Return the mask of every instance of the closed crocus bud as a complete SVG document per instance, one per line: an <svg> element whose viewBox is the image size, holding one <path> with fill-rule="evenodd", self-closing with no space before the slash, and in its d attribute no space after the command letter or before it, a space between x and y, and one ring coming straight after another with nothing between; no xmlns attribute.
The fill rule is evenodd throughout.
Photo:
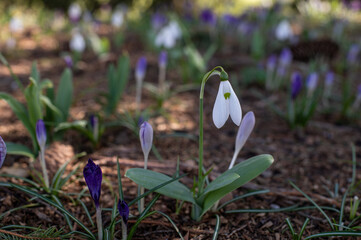
<svg viewBox="0 0 361 240"><path fill-rule="evenodd" d="M292 60L292 51L291 53L290 49L286 48L284 49L283 49L280 55L280 56L279 60L281 65L285 66L290 64Z"/></svg>
<svg viewBox="0 0 361 240"><path fill-rule="evenodd" d="M147 158L152 147L153 137L153 129L151 125L146 121L144 121L141 125L139 134L141 146L145 157Z"/></svg>
<svg viewBox="0 0 361 240"><path fill-rule="evenodd" d="M287 20L282 20L278 25L275 31L276 38L281 41L289 39L293 36L293 33L292 28L290 24Z"/></svg>
<svg viewBox="0 0 361 240"><path fill-rule="evenodd" d="M327 72L325 80L325 83L326 87L331 87L333 84L335 77L333 72L329 71L330 72Z"/></svg>
<svg viewBox="0 0 361 240"><path fill-rule="evenodd" d="M129 208L127 204L124 200L119 200L118 203L118 208L119 214L123 220L126 225L129 217Z"/></svg>
<svg viewBox="0 0 361 240"><path fill-rule="evenodd" d="M311 73L307 79L306 84L307 90L309 93L313 93L317 86L318 80L318 74L314 72L315 73Z"/></svg>
<svg viewBox="0 0 361 240"><path fill-rule="evenodd" d="M38 143L41 149L43 150L45 147L46 142L47 138L45 125L43 121L41 119L37 121L36 126L36 135Z"/></svg>
<svg viewBox="0 0 361 240"><path fill-rule="evenodd" d="M213 26L216 24L217 18L216 16L211 9L205 9L201 12L200 16L201 20L206 24Z"/></svg>
<svg viewBox="0 0 361 240"><path fill-rule="evenodd" d="M267 70L270 71L274 71L275 67L276 67L277 57L277 56L273 54L268 58L267 63Z"/></svg>
<svg viewBox="0 0 361 240"><path fill-rule="evenodd" d="M147 64L146 58L144 56L140 58L137 63L136 68L136 73L135 71L136 78L143 79L145 75Z"/></svg>
<svg viewBox="0 0 361 240"><path fill-rule="evenodd" d="M358 55L360 51L360 48L358 44L354 44L350 47L347 57L347 62L350 64L355 64L357 60Z"/></svg>
<svg viewBox="0 0 361 240"><path fill-rule="evenodd" d="M1 136L0 137L0 168L1 168L4 162L6 156L7 150L6 144L5 143Z"/></svg>
<svg viewBox="0 0 361 240"><path fill-rule="evenodd" d="M72 37L71 41L70 42L70 49L73 51L80 52L80 53L84 51L86 46L85 41L82 35L78 32L76 32Z"/></svg>
<svg viewBox="0 0 361 240"><path fill-rule="evenodd" d="M165 68L167 64L167 52L165 51L161 51L161 53L159 55L159 66L163 68Z"/></svg>
<svg viewBox="0 0 361 240"><path fill-rule="evenodd" d="M302 78L300 74L301 73L296 72L292 74L291 81L291 95L292 99L294 99L298 96L301 91L302 87Z"/></svg>
<svg viewBox="0 0 361 240"><path fill-rule="evenodd" d="M71 21L74 22L78 22L80 19L82 12L82 10L79 4L77 3L72 3L69 8L68 10L68 14Z"/></svg>
<svg viewBox="0 0 361 240"><path fill-rule="evenodd" d="M95 204L98 209L99 206L99 201L101 192L102 174L101 168L92 161L92 159L89 159L87 165L84 167L83 174L85 180L92 198L93 198Z"/></svg>
<svg viewBox="0 0 361 240"><path fill-rule="evenodd" d="M71 56L70 55L66 55L65 57L64 55L64 60L66 64L66 65L68 68L72 68L73 66L73 61Z"/></svg>

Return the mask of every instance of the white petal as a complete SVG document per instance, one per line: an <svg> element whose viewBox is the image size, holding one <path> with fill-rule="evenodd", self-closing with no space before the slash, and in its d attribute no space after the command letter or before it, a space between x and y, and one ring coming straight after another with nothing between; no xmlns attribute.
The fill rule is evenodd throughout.
<svg viewBox="0 0 361 240"><path fill-rule="evenodd" d="M229 111L232 119L234 123L238 126L240 125L242 118L242 111L240 103L238 99L238 98L229 82L230 81L225 81L228 82L230 90L229 106Z"/></svg>
<svg viewBox="0 0 361 240"><path fill-rule="evenodd" d="M228 104L224 96L223 90L224 84L223 80L220 84L216 99L213 109L213 113L212 114L214 123L217 128L221 128L224 125L228 118L229 114L229 109Z"/></svg>
<svg viewBox="0 0 361 240"><path fill-rule="evenodd" d="M255 125L255 117L253 112L251 111L252 112L248 112L244 117L241 123L241 125L238 131L235 144L235 151L239 152L249 137Z"/></svg>

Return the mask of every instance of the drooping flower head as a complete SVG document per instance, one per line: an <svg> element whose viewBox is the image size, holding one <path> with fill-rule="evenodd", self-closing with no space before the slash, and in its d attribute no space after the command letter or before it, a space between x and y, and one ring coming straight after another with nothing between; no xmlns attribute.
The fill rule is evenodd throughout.
<svg viewBox="0 0 361 240"><path fill-rule="evenodd" d="M233 122L238 126L240 125L242 117L242 113L241 106L237 97L229 81L228 80L228 76L222 79L222 74L221 76L221 80L215 103L213 108L213 112L212 114L214 123L217 128L221 128L225 123L230 115Z"/></svg>
<svg viewBox="0 0 361 240"><path fill-rule="evenodd" d="M41 119L37 121L36 126L36 135L39 146L42 151L44 150L47 138L46 130L44 122Z"/></svg>
<svg viewBox="0 0 361 240"><path fill-rule="evenodd" d="M80 52L80 53L84 51L86 46L86 44L84 38L81 33L77 32L75 33L74 33L70 42L70 49L73 51Z"/></svg>
<svg viewBox="0 0 361 240"><path fill-rule="evenodd" d="M294 72L291 77L291 95L292 99L294 99L298 96L301 91L302 87L302 78L299 72Z"/></svg>
<svg viewBox="0 0 361 240"><path fill-rule="evenodd" d="M145 74L147 65L147 62L146 57L142 56L138 61L136 67L136 72L135 74L137 79L144 79Z"/></svg>
<svg viewBox="0 0 361 240"><path fill-rule="evenodd" d="M172 48L175 46L177 39L179 39L181 37L182 33L181 29L176 21L171 21L171 22L160 30L155 39L155 45L159 47Z"/></svg>
<svg viewBox="0 0 361 240"><path fill-rule="evenodd" d="M151 125L146 121L144 121L141 126L139 134L140 140L141 145L144 156L148 156L150 151L152 147L153 137L153 129Z"/></svg>
<svg viewBox="0 0 361 240"><path fill-rule="evenodd" d="M216 24L217 18L216 16L211 9L206 9L202 10L202 11L200 15L201 20L206 24L213 26Z"/></svg>
<svg viewBox="0 0 361 240"><path fill-rule="evenodd" d="M6 156L7 150L6 144L5 143L1 136L0 137L0 168L1 168L4 162Z"/></svg>
<svg viewBox="0 0 361 240"><path fill-rule="evenodd" d="M87 164L84 168L83 172L84 178L88 187L90 193L92 197L97 208L99 207L99 202L101 191L102 173L101 168L97 165L89 158Z"/></svg>
<svg viewBox="0 0 361 240"><path fill-rule="evenodd" d="M124 200L119 200L118 203L118 209L119 213L125 224L127 224L127 223L129 216L129 208L127 204Z"/></svg>
<svg viewBox="0 0 361 240"><path fill-rule="evenodd" d="M159 58L158 63L159 61L159 66L165 68L167 64L167 52L165 51L161 51L160 55L159 53Z"/></svg>

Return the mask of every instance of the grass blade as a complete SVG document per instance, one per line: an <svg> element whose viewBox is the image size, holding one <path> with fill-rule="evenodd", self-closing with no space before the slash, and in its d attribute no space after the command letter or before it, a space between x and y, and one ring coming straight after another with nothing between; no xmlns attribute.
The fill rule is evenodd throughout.
<svg viewBox="0 0 361 240"><path fill-rule="evenodd" d="M217 240L217 239L219 233L220 225L220 219L219 215L216 214L215 217L216 215L216 224L214 232L212 239L213 240Z"/></svg>

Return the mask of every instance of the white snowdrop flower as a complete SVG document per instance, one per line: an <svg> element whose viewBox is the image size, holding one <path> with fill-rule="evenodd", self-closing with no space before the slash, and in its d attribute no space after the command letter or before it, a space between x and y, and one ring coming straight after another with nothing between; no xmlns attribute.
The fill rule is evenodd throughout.
<svg viewBox="0 0 361 240"><path fill-rule="evenodd" d="M117 27L115 28L119 28L123 25L124 19L124 14L122 10L117 10L112 14L111 21L112 26Z"/></svg>
<svg viewBox="0 0 361 240"><path fill-rule="evenodd" d="M159 47L172 48L175 46L177 39L181 37L182 33L180 28L177 22L173 21L168 24L168 25L161 29L156 37L155 41L155 45Z"/></svg>
<svg viewBox="0 0 361 240"><path fill-rule="evenodd" d="M70 42L70 49L73 51L79 52L83 52L85 49L86 44L85 43L84 37L78 32L74 33Z"/></svg>
<svg viewBox="0 0 361 240"><path fill-rule="evenodd" d="M68 14L71 21L75 22L79 21L80 17L82 13L82 10L79 4L77 3L72 3L69 8L68 10Z"/></svg>
<svg viewBox="0 0 361 240"><path fill-rule="evenodd" d="M242 112L240 103L229 81L225 80L226 81L221 81L215 103L213 109L213 115L212 113L214 123L217 128L221 128L225 123L230 115L233 122L238 126L240 125L242 117Z"/></svg>
<svg viewBox="0 0 361 240"><path fill-rule="evenodd" d="M292 28L290 24L287 20L282 20L278 25L275 31L276 38L279 40L285 40L290 39L293 35L293 33Z"/></svg>
<svg viewBox="0 0 361 240"><path fill-rule="evenodd" d="M14 17L10 20L9 27L9 28L12 33L19 32L23 30L23 23L21 19Z"/></svg>

